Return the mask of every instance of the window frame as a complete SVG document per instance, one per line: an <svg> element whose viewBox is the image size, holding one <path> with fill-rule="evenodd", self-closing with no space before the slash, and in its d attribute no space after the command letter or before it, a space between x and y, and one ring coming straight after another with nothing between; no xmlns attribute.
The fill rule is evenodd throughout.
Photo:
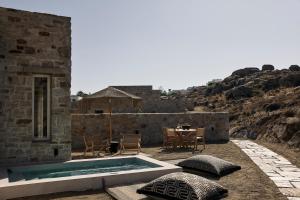
<svg viewBox="0 0 300 200"><path fill-rule="evenodd" d="M51 136L51 126L50 128L51 122L51 77L52 76L48 75L37 74L32 76L32 140L35 141L49 141ZM47 78L47 137L43 137L43 134L38 134L38 137L35 137L34 132L35 134L35 78Z"/></svg>

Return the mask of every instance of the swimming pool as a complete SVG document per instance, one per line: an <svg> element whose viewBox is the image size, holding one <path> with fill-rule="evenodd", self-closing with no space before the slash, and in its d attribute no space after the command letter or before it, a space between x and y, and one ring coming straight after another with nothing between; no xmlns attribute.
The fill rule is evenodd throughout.
<svg viewBox="0 0 300 200"><path fill-rule="evenodd" d="M90 189L102 189L110 186L130 184L140 182L149 181L166 174L182 170L180 167L153 159L142 155L137 155L133 156L91 159L76 160L52 164L47 164L1 168L0 171L0 199L7 199L12 198L45 194L68 191L82 191Z"/></svg>
<svg viewBox="0 0 300 200"><path fill-rule="evenodd" d="M93 160L82 162L78 162L55 164L51 164L38 166L34 166L18 168L8 168L8 172L9 182L13 182L23 180L27 180L25 181L36 179L53 178L73 176L92 174L109 172L113 172L133 170L160 167L160 165L155 164L136 157L132 157L130 158L109 159L103 160Z"/></svg>

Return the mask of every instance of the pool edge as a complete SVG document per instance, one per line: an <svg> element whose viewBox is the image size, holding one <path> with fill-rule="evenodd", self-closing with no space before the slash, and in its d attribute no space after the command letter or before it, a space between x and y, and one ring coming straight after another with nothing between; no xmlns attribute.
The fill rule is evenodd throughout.
<svg viewBox="0 0 300 200"><path fill-rule="evenodd" d="M120 156L107 158L85 159L81 161L114 159L130 157L136 157L143 160L156 164L160 165L161 167L142 169L126 171L103 173L96 174L90 175L81 175L74 177L65 177L40 180L24 181L8 183L8 176L6 180L0 180L0 199L7 199L21 197L38 195L62 192L69 191L82 191L90 189L102 189L116 185L122 185L131 184L136 182L149 181L154 179L165 174L181 171L183 170L180 167L164 162L142 155L136 155L132 156ZM69 162L81 162L78 160L66 161ZM0 176L2 172L3 174L4 167L0 172Z"/></svg>

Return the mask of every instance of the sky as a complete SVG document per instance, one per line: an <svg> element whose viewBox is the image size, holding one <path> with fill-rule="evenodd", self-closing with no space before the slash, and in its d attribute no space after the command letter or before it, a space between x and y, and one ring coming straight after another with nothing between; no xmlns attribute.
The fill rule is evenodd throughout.
<svg viewBox="0 0 300 200"><path fill-rule="evenodd" d="M71 17L72 29L72 82L71 91L74 95L79 90L92 93L111 85L152 85L155 89L161 86L165 89L183 89L193 86L205 85L209 80L228 77L234 70L246 67L260 67L264 64L272 64L278 69L287 68L292 64L300 64L300 0L168 0L14 0L0 0L0 7L6 7L31 11L67 16Z"/></svg>

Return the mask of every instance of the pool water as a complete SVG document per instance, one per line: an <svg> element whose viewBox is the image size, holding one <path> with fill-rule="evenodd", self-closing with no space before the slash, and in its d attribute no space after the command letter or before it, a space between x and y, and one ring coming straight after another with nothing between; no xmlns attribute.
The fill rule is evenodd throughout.
<svg viewBox="0 0 300 200"><path fill-rule="evenodd" d="M11 168L7 170L9 178L9 182L13 182L21 180L28 180L50 178L65 177L72 176L92 174L109 172L113 172L133 170L150 168L161 167L161 166L141 159L134 157L129 158L122 158L101 160L97 160L77 162L72 162L56 164L37 165L28 167Z"/></svg>

